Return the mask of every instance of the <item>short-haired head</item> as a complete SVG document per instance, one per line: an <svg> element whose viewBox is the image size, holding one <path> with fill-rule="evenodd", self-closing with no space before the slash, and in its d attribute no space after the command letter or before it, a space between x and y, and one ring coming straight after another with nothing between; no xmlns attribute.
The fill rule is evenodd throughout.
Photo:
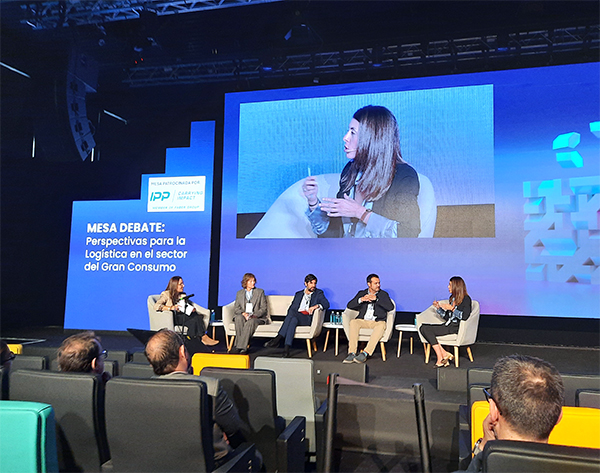
<svg viewBox="0 0 600 473"><path fill-rule="evenodd" d="M102 346L98 337L91 331L87 331L81 333L75 334L65 339L62 343L58 351L57 359L60 371L69 372L90 372L94 371L95 365L94 360L98 358L102 351Z"/></svg>
<svg viewBox="0 0 600 473"><path fill-rule="evenodd" d="M380 279L378 275L374 273L367 275L366 281L367 283L371 283L371 280L374 278Z"/></svg>
<svg viewBox="0 0 600 473"><path fill-rule="evenodd" d="M166 375L176 370L180 360L179 356L181 346L184 346L184 341L180 334L168 329L161 329L148 340L145 349L145 355L152 367L156 375Z"/></svg>
<svg viewBox="0 0 600 473"><path fill-rule="evenodd" d="M547 362L538 358L524 355L511 355L499 359L494 366L491 384L491 394L500 414L506 421L510 428L525 438L541 442L547 441L552 430L560 418L564 401L564 387L560 374L554 366Z"/></svg>
<svg viewBox="0 0 600 473"><path fill-rule="evenodd" d="M309 274L305 276L304 281L306 283L312 282L313 281L317 282L317 278L314 274L310 273Z"/></svg>
<svg viewBox="0 0 600 473"><path fill-rule="evenodd" d="M256 283L256 278L254 274L252 273L245 273L241 282L242 288L246 288L247 286L248 281L253 279Z"/></svg>

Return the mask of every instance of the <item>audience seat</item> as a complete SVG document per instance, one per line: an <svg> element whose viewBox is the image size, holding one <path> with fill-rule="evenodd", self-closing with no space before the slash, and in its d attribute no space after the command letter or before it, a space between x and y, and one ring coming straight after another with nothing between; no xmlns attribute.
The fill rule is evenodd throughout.
<svg viewBox="0 0 600 473"><path fill-rule="evenodd" d="M285 420L277 414L275 373L269 370L257 370L207 367L202 370L201 375L220 379L220 384L234 402L242 419L249 426L250 431L245 434L249 442L255 443L262 455L264 464L267 472L293 472L304 471L305 454L306 448L304 444L306 419L302 417L296 417L285 429Z"/></svg>
<svg viewBox="0 0 600 473"><path fill-rule="evenodd" d="M250 359L249 355L237 354L226 354L204 353L195 353L192 357L192 362L193 374L199 375L203 368L207 367L226 368L250 369Z"/></svg>
<svg viewBox="0 0 600 473"><path fill-rule="evenodd" d="M155 374L152 367L148 362L144 363L133 362L129 362L122 366L121 374L123 377L136 378L152 378Z"/></svg>
<svg viewBox="0 0 600 473"><path fill-rule="evenodd" d="M12 362L11 370L18 370L22 369L35 370L48 370L49 364L47 356L27 355L17 355Z"/></svg>
<svg viewBox="0 0 600 473"><path fill-rule="evenodd" d="M93 374L64 372L18 370L11 371L10 378L9 395L11 400L42 402L52 405L54 409L57 429L58 461L61 471L101 471L101 465L110 458L106 437L104 411L104 386L99 376Z"/></svg>
<svg viewBox="0 0 600 473"><path fill-rule="evenodd" d="M564 406L562 418L554 428L550 435L549 440L549 444L600 449L600 410L591 408ZM471 440L473 445L483 434L483 429L482 425L483 421L489 412L489 404L485 401L478 401L473 404L471 416Z"/></svg>
<svg viewBox="0 0 600 473"><path fill-rule="evenodd" d="M212 417L209 398L205 384L199 380L136 379L120 377L108 381L106 388L106 414L108 438L111 449L114 472L199 472L214 471L214 465L212 437ZM232 464L239 468L240 462L248 467L243 469L249 471L249 465L254 455L254 446L243 445L237 448ZM229 471L231 465L227 464L216 471Z"/></svg>
<svg viewBox="0 0 600 473"><path fill-rule="evenodd" d="M0 472L54 473L58 471L55 424L54 412L52 406L44 403L13 401L2 400L0 404Z"/></svg>
<svg viewBox="0 0 600 473"><path fill-rule="evenodd" d="M311 456L319 457L323 452L324 417L327 410L327 401L320 405L315 395L314 384L313 361L306 359L259 357L254 360L254 368L270 370L275 373L277 404L277 411L287 422L291 422L296 416L302 416L306 418L306 436L308 440L308 451Z"/></svg>
<svg viewBox="0 0 600 473"><path fill-rule="evenodd" d="M527 442L502 440L487 442L483 452L483 471L490 473L546 473L550 472L571 473L597 473L600 469L600 459L599 452L595 449Z"/></svg>
<svg viewBox="0 0 600 473"><path fill-rule="evenodd" d="M576 400L575 405L578 407L588 407L593 408L600 409L600 390L581 389L576 391Z"/></svg>

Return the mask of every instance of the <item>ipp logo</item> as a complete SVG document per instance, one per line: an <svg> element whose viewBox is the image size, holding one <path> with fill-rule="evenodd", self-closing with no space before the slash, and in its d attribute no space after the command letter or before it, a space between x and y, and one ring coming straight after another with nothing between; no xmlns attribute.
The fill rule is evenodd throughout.
<svg viewBox="0 0 600 473"><path fill-rule="evenodd" d="M150 201L161 201L168 200L170 196L170 192L166 191L162 192L152 192L150 196Z"/></svg>

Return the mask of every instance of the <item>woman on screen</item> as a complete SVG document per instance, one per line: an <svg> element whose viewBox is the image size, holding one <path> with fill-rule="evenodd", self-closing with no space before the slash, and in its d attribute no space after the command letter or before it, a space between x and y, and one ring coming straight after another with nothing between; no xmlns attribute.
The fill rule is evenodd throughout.
<svg viewBox="0 0 600 473"><path fill-rule="evenodd" d="M308 177L304 182L302 189L308 203L307 215L315 234L320 237L353 237L357 238L370 237L380 238L401 237L418 237L420 230L420 214L417 198L419 191L419 180L416 171L402 159L400 149L399 134L397 122L393 114L385 107L369 105L358 110L350 122L349 129L344 138L344 150L349 161L341 173L339 189L336 198L319 198L317 180L313 177Z"/></svg>
<svg viewBox="0 0 600 473"><path fill-rule="evenodd" d="M187 327L187 335L189 339L200 338L203 344L209 346L214 346L220 342L209 337L206 332L207 328L204 323L203 315L199 313L184 292L184 283L182 278L178 276L173 276L169 281L166 290L161 293L159 298L154 306L154 310L159 311L172 311L174 315L174 324Z"/></svg>
<svg viewBox="0 0 600 473"><path fill-rule="evenodd" d="M422 324L420 328L420 333L432 347L437 357L436 368L449 366L450 361L454 360L454 355L446 351L437 340L438 336L458 333L460 322L468 319L471 313L471 299L467 292L466 284L461 277L455 276L450 279L448 287L450 294L448 303L433 302L433 306L437 312L445 321L439 324Z"/></svg>
<svg viewBox="0 0 600 473"><path fill-rule="evenodd" d="M247 353L249 341L259 325L263 325L269 322L266 297L263 290L255 287L256 283L256 277L251 273L245 273L241 282L242 289L236 293L234 305L234 320L236 333L235 346L231 351L237 353Z"/></svg>

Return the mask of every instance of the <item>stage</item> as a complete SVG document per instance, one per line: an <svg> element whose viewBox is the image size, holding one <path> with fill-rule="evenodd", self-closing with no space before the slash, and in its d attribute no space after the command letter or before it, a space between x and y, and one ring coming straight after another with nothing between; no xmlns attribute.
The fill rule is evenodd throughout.
<svg viewBox="0 0 600 473"><path fill-rule="evenodd" d="M313 362L322 372L322 376L315 376L315 390L322 400L326 395L326 372L337 372L354 382L340 386L335 460L337 472L368 472L375 471L398 472L419 471L420 465L412 387L413 383L421 383L424 387L432 460L434 471L446 472L456 470L459 454L459 406L467 403L467 369L472 368L491 368L498 357L515 353L536 356L553 363L562 374L598 375L600 371L600 348L589 348L479 342L472 346L474 362L470 362L464 349L460 350L460 368L452 366L438 370L433 368L434 359L425 365L423 345L414 333L414 354L409 354L409 337L404 333L400 358L396 356L398 345L398 332L387 344L387 361L383 362L379 348L367 363L367 383L360 383L365 373L358 364L346 365L341 363L347 352L347 343L342 331L338 356L334 356L334 344L330 338L327 351L323 352L325 329L317 340L318 351L313 354ZM31 329L25 328L3 331L3 338L17 337L44 340L29 346L58 347L63 339L76 331L51 327ZM141 342L127 332L99 332L104 348L108 350L124 350L134 353L144 350ZM188 342L190 352L210 352L221 353L226 352L223 329L218 326L215 336L222 342L212 350L197 341ZM262 348L265 339L253 339L249 353L252 361L258 356L281 356L284 350ZM292 357L307 358L305 340L296 340L292 350ZM140 353L135 358L140 361Z"/></svg>

